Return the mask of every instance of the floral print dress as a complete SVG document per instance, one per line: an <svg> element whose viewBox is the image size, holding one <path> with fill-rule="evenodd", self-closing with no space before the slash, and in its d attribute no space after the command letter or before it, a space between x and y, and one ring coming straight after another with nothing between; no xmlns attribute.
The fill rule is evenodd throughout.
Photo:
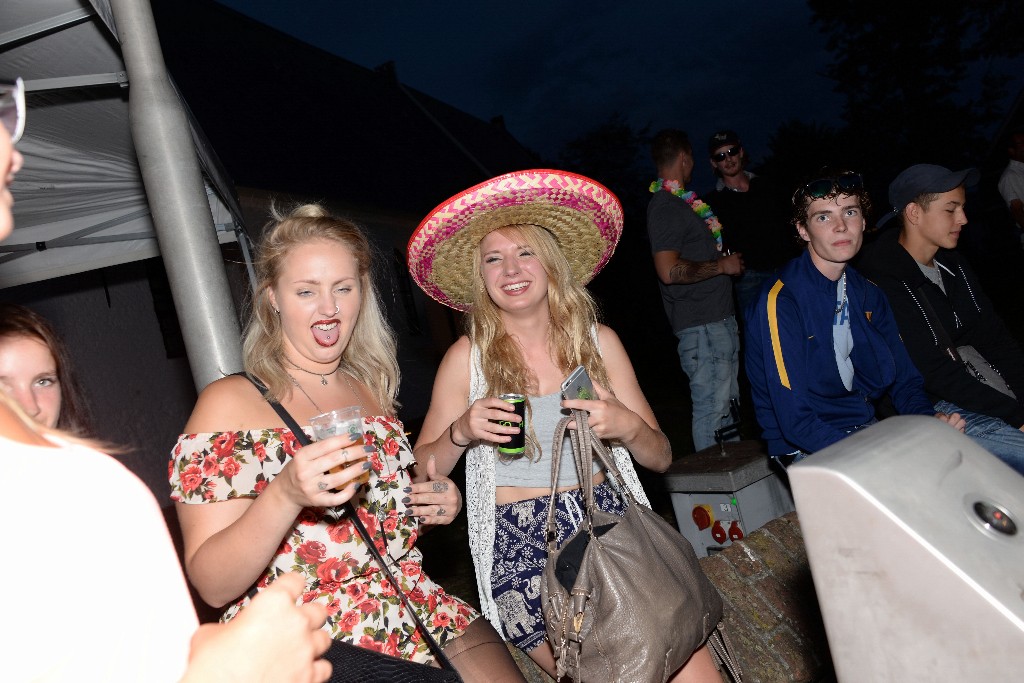
<svg viewBox="0 0 1024 683"><path fill-rule="evenodd" d="M339 508L305 508L255 587L262 590L280 574L294 570L307 578L303 602L319 601L327 606L329 615L324 627L334 638L388 654L426 663L433 658L389 580L382 573L355 528ZM412 483L408 469L415 460L399 420L375 415L364 418L365 443L377 447L369 460L371 464L369 484L352 501L357 513L432 636L442 645L461 634L478 614L463 601L448 595L423 572L421 552L414 547L420 529L417 519L406 516L402 490ZM180 435L168 465L173 500L187 504L207 504L243 497L258 497L301 445L286 427L255 430ZM251 600L247 594L226 609L221 621L230 620Z"/></svg>

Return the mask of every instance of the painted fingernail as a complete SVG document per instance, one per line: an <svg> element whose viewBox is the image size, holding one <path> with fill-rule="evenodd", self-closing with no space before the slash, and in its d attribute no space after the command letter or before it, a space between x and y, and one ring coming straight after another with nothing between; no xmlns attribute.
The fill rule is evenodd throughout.
<svg viewBox="0 0 1024 683"><path fill-rule="evenodd" d="M426 518L424 517L419 517L419 520L418 520L421 524L425 524L426 522Z"/></svg>
<svg viewBox="0 0 1024 683"><path fill-rule="evenodd" d="M412 492L412 488L410 487L406 487L401 490L405 493L410 493Z"/></svg>
<svg viewBox="0 0 1024 683"><path fill-rule="evenodd" d="M414 512L410 509L407 509L404 514L407 517L412 517L414 516Z"/></svg>
<svg viewBox="0 0 1024 683"><path fill-rule="evenodd" d="M373 453L377 450L374 446L368 445L364 445L363 447L363 451L367 453Z"/></svg>
<svg viewBox="0 0 1024 683"><path fill-rule="evenodd" d="M370 462L365 462L363 463L362 464L362 470L368 470L372 467Z"/></svg>
<svg viewBox="0 0 1024 683"><path fill-rule="evenodd" d="M408 505L411 501L411 497L407 496L403 498L402 497L401 502L404 504Z"/></svg>

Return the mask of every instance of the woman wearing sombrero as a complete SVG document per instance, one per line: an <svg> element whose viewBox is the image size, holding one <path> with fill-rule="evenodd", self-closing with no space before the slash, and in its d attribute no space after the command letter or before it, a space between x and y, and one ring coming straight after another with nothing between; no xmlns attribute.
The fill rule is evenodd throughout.
<svg viewBox="0 0 1024 683"><path fill-rule="evenodd" d="M611 329L598 323L595 303L584 286L608 263L622 232L623 218L620 202L609 190L586 177L544 169L507 174L466 190L440 205L420 224L409 243L408 260L412 276L428 295L444 305L466 313L466 333L451 346L438 369L430 406L414 451L418 462L434 457L438 473L448 474L466 452L466 498L470 540L482 610L495 628L553 676L557 666L546 638L540 598L540 577L548 554L544 534L551 483L551 442L563 407L588 410L594 434L613 443L616 462L635 500L649 506L631 459L649 469L663 472L672 462L671 448L641 389L623 345ZM575 531L580 521L582 496L572 456L562 458L556 502L560 544ZM502 426L499 421L517 423L512 404L497 397L508 392L526 395L526 447L522 455L504 455L497 450L519 432L519 426ZM598 396L593 400L561 400L560 384L580 364L588 370ZM722 680L705 645L694 654L673 680ZM622 515L626 504L594 462L595 499L600 509ZM562 450L571 454L568 436Z"/></svg>

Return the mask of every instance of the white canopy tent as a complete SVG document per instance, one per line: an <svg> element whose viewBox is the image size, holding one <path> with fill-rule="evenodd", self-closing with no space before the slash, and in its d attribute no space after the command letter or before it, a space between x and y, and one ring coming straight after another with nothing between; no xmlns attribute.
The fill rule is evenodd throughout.
<svg viewBox="0 0 1024 683"><path fill-rule="evenodd" d="M16 231L6 243L0 246L0 289L152 257L160 255L148 203L137 163L132 156L120 156L77 148L74 140L50 141L31 135L24 138L18 147L29 160L14 189L17 200L15 205ZM235 237L232 215L208 182L208 197L220 242L233 241Z"/></svg>
<svg viewBox="0 0 1024 683"><path fill-rule="evenodd" d="M221 368L237 364L237 324L226 286L208 285L195 273L199 259L220 259L215 243L235 240L242 216L222 169L165 72L147 0L3 0L0 10L0 77L25 79L29 112L25 135L18 147L27 159L13 186L16 230L0 248L0 289L156 256L163 254L198 387L219 376ZM197 159L211 216L188 214L200 185L190 183ZM115 16L125 36L123 47L115 27ZM209 370L196 370L199 365L209 358ZM187 152L189 131L195 155ZM209 238L210 225L216 228L216 241ZM182 309L198 320L183 320ZM183 110L187 124L176 126ZM210 323L209 319L229 319L228 323ZM209 276L223 281L223 272ZM208 260L203 272L214 270Z"/></svg>

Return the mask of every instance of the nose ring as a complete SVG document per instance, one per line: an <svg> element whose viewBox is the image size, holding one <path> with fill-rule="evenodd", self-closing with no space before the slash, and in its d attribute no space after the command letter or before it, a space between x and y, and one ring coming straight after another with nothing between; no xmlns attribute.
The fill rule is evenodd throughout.
<svg viewBox="0 0 1024 683"><path fill-rule="evenodd" d="M340 305L336 304L336 309L333 315L337 315L340 311Z"/></svg>

